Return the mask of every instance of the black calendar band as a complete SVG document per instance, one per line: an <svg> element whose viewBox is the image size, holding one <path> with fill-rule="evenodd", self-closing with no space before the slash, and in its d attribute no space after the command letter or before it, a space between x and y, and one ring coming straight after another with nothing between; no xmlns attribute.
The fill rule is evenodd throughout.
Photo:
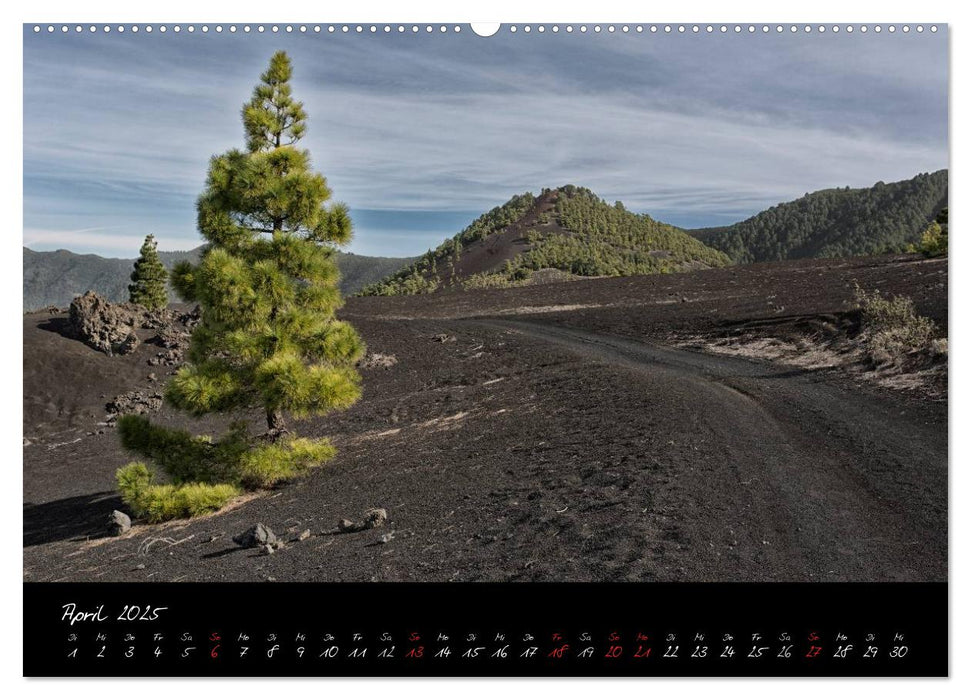
<svg viewBox="0 0 971 700"><path fill-rule="evenodd" d="M947 583L828 584L784 583L603 584L571 583L449 584L221 583L126 584L25 583L25 676L743 676L947 676Z"/></svg>

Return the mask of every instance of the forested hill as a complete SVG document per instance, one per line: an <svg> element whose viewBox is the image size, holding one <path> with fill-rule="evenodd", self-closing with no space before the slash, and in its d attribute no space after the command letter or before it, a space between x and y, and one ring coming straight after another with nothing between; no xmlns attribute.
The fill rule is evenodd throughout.
<svg viewBox="0 0 971 700"><path fill-rule="evenodd" d="M134 259L107 258L96 255L82 255L65 250L38 252L25 247L23 251L23 306L25 310L37 309L48 305L65 306L77 295L92 289L112 301L126 301ZM338 252L336 260L341 273L341 293L352 294L365 286L412 262L415 258L392 258L363 256ZM200 247L189 251L158 253L168 269L177 261L183 259L197 261L201 251Z"/></svg>
<svg viewBox="0 0 971 700"><path fill-rule="evenodd" d="M921 233L940 210L947 206L948 186L948 170L920 174L912 179L888 184L880 182L870 188L855 189L841 188L822 190L766 210L747 220L725 227L693 230L688 232L705 243L726 253L737 263L743 263L803 258L844 257L902 251L919 240Z"/></svg>
<svg viewBox="0 0 971 700"><path fill-rule="evenodd" d="M616 276L650 274L722 266L731 263L727 256L706 246L676 227L656 221L647 215L628 212L620 202L610 205L586 188L567 185L556 189L544 189L538 197L528 192L514 197L475 220L464 230L389 277L362 290L362 295L388 295L425 293L449 287L468 288L503 287L587 276Z"/></svg>

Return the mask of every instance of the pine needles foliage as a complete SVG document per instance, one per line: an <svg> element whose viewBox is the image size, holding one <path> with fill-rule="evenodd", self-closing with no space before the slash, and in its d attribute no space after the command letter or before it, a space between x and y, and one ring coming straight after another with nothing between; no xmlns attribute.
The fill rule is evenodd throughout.
<svg viewBox="0 0 971 700"><path fill-rule="evenodd" d="M168 278L168 273L157 251L157 244L153 235L148 235L141 248L139 257L134 264L134 269L130 277L132 283L129 287L129 302L155 310L164 308L168 302L167 284Z"/></svg>
<svg viewBox="0 0 971 700"><path fill-rule="evenodd" d="M948 256L948 210L946 206L922 233L919 243L912 246L910 252L919 252L928 257Z"/></svg>
<svg viewBox="0 0 971 700"><path fill-rule="evenodd" d="M269 487L290 479L332 458L336 452L329 442L296 437L287 427L287 416L306 418L349 408L360 396L360 378L354 366L366 349L353 327L335 317L342 303L335 252L352 237L352 223L346 205L330 202L331 192L324 177L312 170L309 152L296 146L306 131L306 113L291 91L292 66L286 52L277 52L241 112L247 146L211 158L205 189L197 201L197 225L207 244L198 264L182 261L173 267L172 284L183 300L199 303L203 315L192 335L187 361L165 388L167 403L194 416L260 407L265 413L268 429L264 435L249 435L238 422L219 440L152 425L145 417L126 416L118 423L122 443L168 473L171 484L156 484L150 467L136 462L118 471L119 489L136 514L155 520L194 515L220 506L244 490Z"/></svg>

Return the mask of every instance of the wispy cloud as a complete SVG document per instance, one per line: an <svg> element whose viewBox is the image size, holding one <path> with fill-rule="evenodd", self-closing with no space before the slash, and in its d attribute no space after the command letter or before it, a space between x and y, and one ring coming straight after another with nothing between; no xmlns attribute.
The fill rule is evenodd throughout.
<svg viewBox="0 0 971 700"><path fill-rule="evenodd" d="M521 191L571 182L588 186L604 197L681 225L722 224L815 189L896 180L948 166L946 35L828 36L499 36L486 40L468 34L439 36L37 36L25 34L24 244L131 255L146 233L156 233L165 249L195 245L194 201L202 187L210 155L243 144L239 110L273 50L287 48L295 63L294 90L311 114L306 145L337 196L362 213L353 250L378 254L417 254L480 212Z"/></svg>
<svg viewBox="0 0 971 700"><path fill-rule="evenodd" d="M51 230L24 228L24 246L32 249L47 250L64 249L76 252L88 252L93 251L103 255L128 258L137 256L137 252L144 241L145 236L120 233L107 229ZM161 250L186 250L199 246L199 241L193 237L179 238L169 236L158 239Z"/></svg>

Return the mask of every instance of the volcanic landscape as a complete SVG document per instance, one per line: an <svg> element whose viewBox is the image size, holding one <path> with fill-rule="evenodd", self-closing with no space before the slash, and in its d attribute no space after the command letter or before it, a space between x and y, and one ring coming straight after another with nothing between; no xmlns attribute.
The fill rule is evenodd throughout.
<svg viewBox="0 0 971 700"><path fill-rule="evenodd" d="M906 254L877 257L764 263L673 274L591 279L512 288L349 299L340 316L354 324L368 344L369 360L362 368L364 398L346 412L296 424L300 435L331 437L340 451L334 460L299 481L247 496L215 515L154 525L136 521L124 535L109 536L106 525L112 510L126 510L115 490L115 471L130 460L106 418L106 404L125 392L157 393L174 366L154 361L161 349L148 338L130 355L110 357L69 336L65 312L24 315L24 581L944 581L947 577L947 358L937 368L892 373L866 367L846 351L859 327L853 286L912 297L918 310L947 332L947 261ZM219 434L231 417L190 418L163 405L152 419L203 434ZM272 529L284 544L271 554L237 545L233 538L259 522ZM374 508L386 509L388 520L380 527L342 533L340 520L358 521ZM255 412L248 417L257 431L265 418Z"/></svg>

